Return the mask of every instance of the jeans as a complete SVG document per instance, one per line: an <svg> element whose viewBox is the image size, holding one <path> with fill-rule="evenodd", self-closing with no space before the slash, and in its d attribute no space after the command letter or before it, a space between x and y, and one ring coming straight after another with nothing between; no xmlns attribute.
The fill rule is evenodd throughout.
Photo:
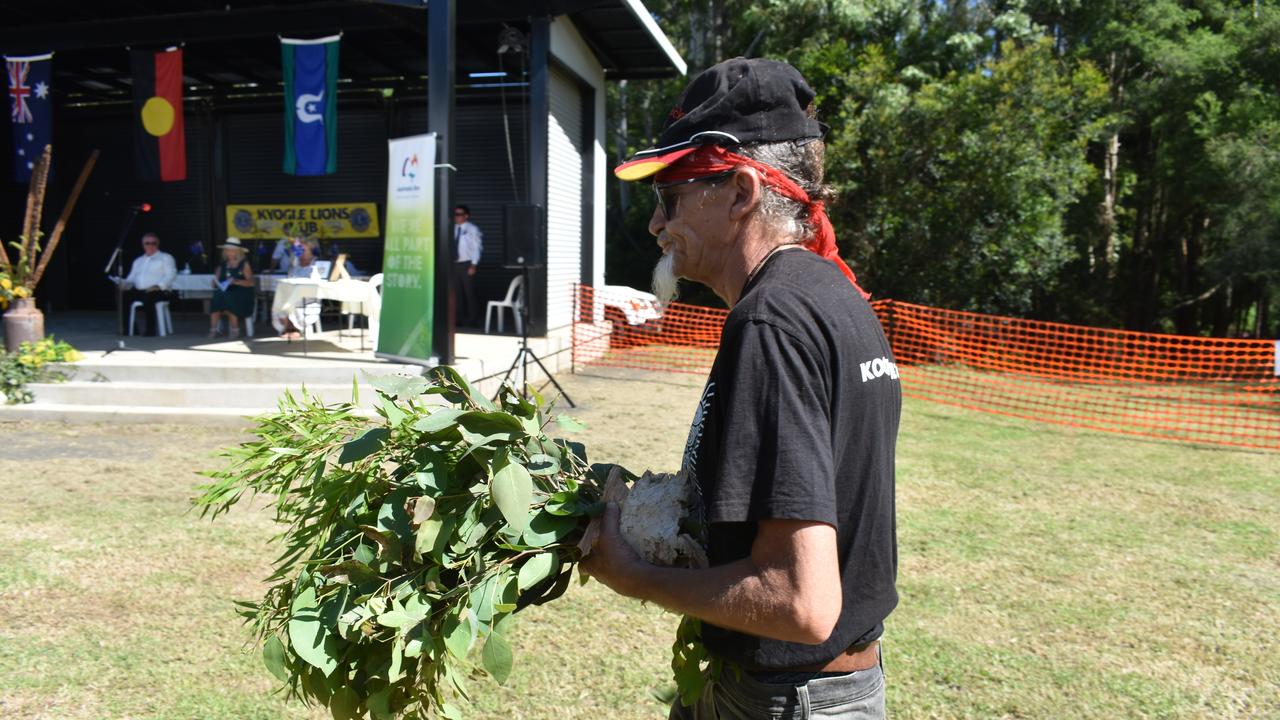
<svg viewBox="0 0 1280 720"><path fill-rule="evenodd" d="M882 667L877 667L849 673L829 673L801 672L767 674L743 672L740 678L727 667L713 689L691 707L683 707L678 699L672 705L668 720L882 720L886 717L884 703L885 683Z"/></svg>

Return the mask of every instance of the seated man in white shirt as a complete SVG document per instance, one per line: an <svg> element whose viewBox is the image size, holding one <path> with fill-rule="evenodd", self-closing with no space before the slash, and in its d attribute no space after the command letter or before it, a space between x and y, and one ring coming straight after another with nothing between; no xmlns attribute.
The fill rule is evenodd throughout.
<svg viewBox="0 0 1280 720"><path fill-rule="evenodd" d="M128 276L121 281L123 292L121 310L127 322L128 313L134 301L142 301L145 331L146 336L155 336L157 332L155 306L157 302L172 300L174 295L170 290L177 276L175 259L169 254L159 250L159 237L154 233L147 233L142 236L143 255L135 259Z"/></svg>

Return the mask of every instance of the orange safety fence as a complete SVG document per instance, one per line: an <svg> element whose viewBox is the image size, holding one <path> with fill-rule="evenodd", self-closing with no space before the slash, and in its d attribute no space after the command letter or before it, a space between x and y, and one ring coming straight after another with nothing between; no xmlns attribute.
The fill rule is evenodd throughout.
<svg viewBox="0 0 1280 720"><path fill-rule="evenodd" d="M872 303L893 348L905 396L994 414L1134 436L1228 446L1280 450L1280 379L1277 375L1277 342L1269 340L1208 338L1125 331L939 309L889 300ZM705 374L713 360L727 311L674 303L659 311L647 309L643 297L580 286L572 350L577 364Z"/></svg>

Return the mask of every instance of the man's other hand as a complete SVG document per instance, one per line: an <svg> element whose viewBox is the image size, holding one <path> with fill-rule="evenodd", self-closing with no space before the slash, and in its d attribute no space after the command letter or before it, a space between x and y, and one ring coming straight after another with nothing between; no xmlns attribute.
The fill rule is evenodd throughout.
<svg viewBox="0 0 1280 720"><path fill-rule="evenodd" d="M621 595L636 596L632 588L637 581L646 563L621 534L619 527L620 509L617 503L608 502L602 515L591 520L591 526L598 526L599 532L597 539L579 564L580 571L596 579Z"/></svg>

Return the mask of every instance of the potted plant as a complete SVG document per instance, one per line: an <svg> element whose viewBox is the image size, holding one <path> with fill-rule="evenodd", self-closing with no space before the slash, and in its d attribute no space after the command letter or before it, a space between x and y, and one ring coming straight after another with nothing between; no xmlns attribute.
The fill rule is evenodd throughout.
<svg viewBox="0 0 1280 720"><path fill-rule="evenodd" d="M16 255L11 258L8 250L0 243L0 308L5 310L3 317L6 352L17 352L24 342L36 343L44 338L43 315L37 308L34 295L36 286L43 275L58 244L70 214L98 157L98 151L94 150L86 163L57 222L47 245L41 246L42 234L40 224L51 159L51 146L46 146L32 173L23 225L23 231L18 240L8 243Z"/></svg>

